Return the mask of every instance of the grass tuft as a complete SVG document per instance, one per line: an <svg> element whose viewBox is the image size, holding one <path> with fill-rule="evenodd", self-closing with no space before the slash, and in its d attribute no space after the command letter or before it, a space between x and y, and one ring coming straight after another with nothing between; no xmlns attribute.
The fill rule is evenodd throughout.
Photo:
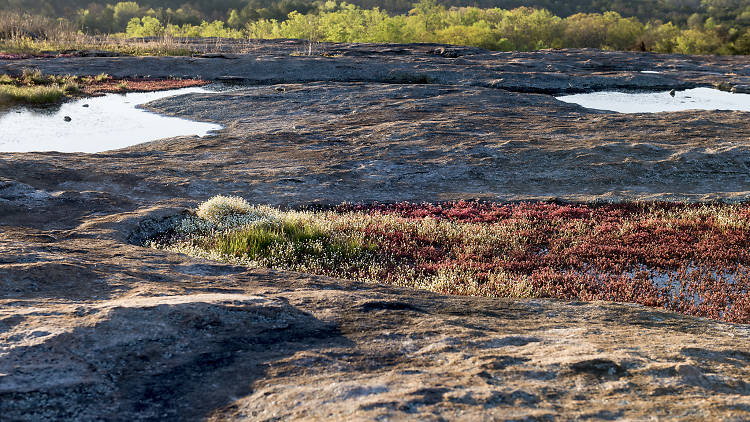
<svg viewBox="0 0 750 422"><path fill-rule="evenodd" d="M74 76L67 76L45 75L37 69L24 69L20 77L14 78L9 75L5 74L0 75L0 105L27 104L38 105L56 103L61 101L68 96L76 94L80 92L80 87L78 78Z"/></svg>
<svg viewBox="0 0 750 422"><path fill-rule="evenodd" d="M29 86L17 86L0 84L0 105L14 104L18 103L37 104L49 104L61 101L66 95L66 90L74 88L70 87L64 87L59 85Z"/></svg>

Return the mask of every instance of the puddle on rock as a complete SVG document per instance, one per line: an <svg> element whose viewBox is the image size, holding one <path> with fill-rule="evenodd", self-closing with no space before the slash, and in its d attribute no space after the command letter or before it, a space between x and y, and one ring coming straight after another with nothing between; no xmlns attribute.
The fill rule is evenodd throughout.
<svg viewBox="0 0 750 422"><path fill-rule="evenodd" d="M673 98L668 91L643 93L609 92L596 92L555 97L560 101L578 104L586 108L623 113L647 113L672 112L690 110L725 110L750 111L750 94L739 94L726 92L710 88L695 88L682 91L676 91Z"/></svg>
<svg viewBox="0 0 750 422"><path fill-rule="evenodd" d="M193 121L176 117L166 116L138 108L136 106L159 99L186 94L216 92L204 88L194 87L154 92L118 94L107 94L101 97L86 98L65 103L53 108L31 108L27 107L13 108L6 112L0 112L0 152L24 152L47 151L93 153L122 148L154 140L178 136L204 136L223 127L217 124Z"/></svg>

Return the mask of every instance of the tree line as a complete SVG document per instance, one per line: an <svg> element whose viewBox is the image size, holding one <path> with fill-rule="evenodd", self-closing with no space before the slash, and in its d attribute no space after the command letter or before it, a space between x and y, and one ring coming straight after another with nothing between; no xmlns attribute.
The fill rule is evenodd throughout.
<svg viewBox="0 0 750 422"><path fill-rule="evenodd" d="M711 19L716 22L733 26L750 26L750 3L746 0L526 0L438 0L438 4L447 7L467 7L513 9L520 7L528 7L547 10L560 17L567 17L579 13L601 13L612 11L626 17L635 17L644 22L655 20L672 23L679 26L687 25L689 20L694 21ZM138 0L138 8L141 12L151 10L161 17L174 19L173 24L198 23L203 20L227 20L233 10L244 24L260 18L283 20L290 12L295 10L303 14L319 8L325 4L324 0ZM117 0L0 0L0 10L27 12L57 18L75 19L86 9L91 14L111 15L109 21L103 18L102 27L94 28L103 32L122 31L127 23L120 16L115 17ZM407 14L413 7L414 0L353 0L348 2L364 9L378 8L391 14ZM120 6L131 11L134 6Z"/></svg>
<svg viewBox="0 0 750 422"><path fill-rule="evenodd" d="M32 3L38 5L34 13L59 17L73 24L78 30L89 33L118 33L128 37L165 36L181 37L282 38L300 38L315 41L346 42L432 42L469 45L495 50L531 50L545 48L596 48L616 50L640 50L694 54L750 54L750 3L745 0L644 0L637 2L622 0L536 0L532 2L517 0L473 0L478 6L450 6L455 0L423 0L400 12L405 6L398 0L356 0L352 3L318 0L197 0L187 3L177 0L119 2L110 4L90 3L86 0L0 0L0 10L11 10ZM538 3L538 7L522 6L518 3ZM604 10L607 6L617 10ZM508 7L491 7L500 4Z"/></svg>

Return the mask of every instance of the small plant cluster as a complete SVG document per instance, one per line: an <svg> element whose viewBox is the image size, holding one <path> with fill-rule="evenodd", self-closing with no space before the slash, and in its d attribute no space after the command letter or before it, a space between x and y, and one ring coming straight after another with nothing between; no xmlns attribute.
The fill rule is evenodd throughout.
<svg viewBox="0 0 750 422"><path fill-rule="evenodd" d="M64 97L78 93L80 89L78 78L74 76L64 76L44 75L38 70L26 69L20 77L14 78L4 74L0 76L0 105L7 104L21 103L36 104L44 104L53 103L61 101Z"/></svg>
<svg viewBox="0 0 750 422"><path fill-rule="evenodd" d="M338 277L427 289L442 293L504 297L543 297L565 299L628 302L665 308L687 314L740 323L750 323L750 204L711 204L637 203L594 205L575 205L540 202L512 204L465 202L438 204L343 205L328 211L282 211L268 207L251 205L239 198L216 197L201 205L198 212L152 243L155 247L253 266L273 267Z"/></svg>
<svg viewBox="0 0 750 422"><path fill-rule="evenodd" d="M69 97L91 95L99 95L104 93L115 92L153 91L205 85L208 81L197 79L117 79L105 74L91 76L47 75L36 69L25 69L21 76L15 77L5 74L0 74L0 105L30 104L35 105L58 103Z"/></svg>
<svg viewBox="0 0 750 422"><path fill-rule="evenodd" d="M87 95L98 95L106 93L145 92L175 89L207 85L209 81L198 79L163 79L141 78L114 78L105 74L100 74L102 75L82 77L82 84L81 91Z"/></svg>

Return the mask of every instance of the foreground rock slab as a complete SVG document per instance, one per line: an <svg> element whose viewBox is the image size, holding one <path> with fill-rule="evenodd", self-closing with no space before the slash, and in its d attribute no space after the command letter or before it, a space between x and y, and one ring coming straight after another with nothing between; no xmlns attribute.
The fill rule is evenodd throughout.
<svg viewBox="0 0 750 422"><path fill-rule="evenodd" d="M10 420L98 420L143 419L164 420L415 419L424 420L615 419L743 419L750 405L750 328L710 322L632 305L456 297L271 270L253 270L194 259L126 244L127 237L151 227L178 209L161 209L96 218L72 230L52 233L5 228L2 235L4 292L0 312L0 412Z"/></svg>
<svg viewBox="0 0 750 422"><path fill-rule="evenodd" d="M259 43L259 51L230 58L90 58L0 61L0 73L32 66L51 71L130 76L178 74L279 84L167 99L148 105L154 111L220 123L226 128L211 138L175 138L94 155L53 153L0 154L0 420L67 420L744 420L750 418L750 328L623 304L457 297L272 270L241 268L145 248L141 242L198 202L216 194L239 194L253 202L292 206L365 201L429 201L480 198L498 200L748 199L748 115L738 112L691 112L629 116L592 111L560 102L545 93L601 87L676 87L718 83L749 84L750 64L746 58L696 58L587 51L500 53L440 46L325 46L332 57L298 57L293 42ZM663 75L637 73L664 68Z"/></svg>

